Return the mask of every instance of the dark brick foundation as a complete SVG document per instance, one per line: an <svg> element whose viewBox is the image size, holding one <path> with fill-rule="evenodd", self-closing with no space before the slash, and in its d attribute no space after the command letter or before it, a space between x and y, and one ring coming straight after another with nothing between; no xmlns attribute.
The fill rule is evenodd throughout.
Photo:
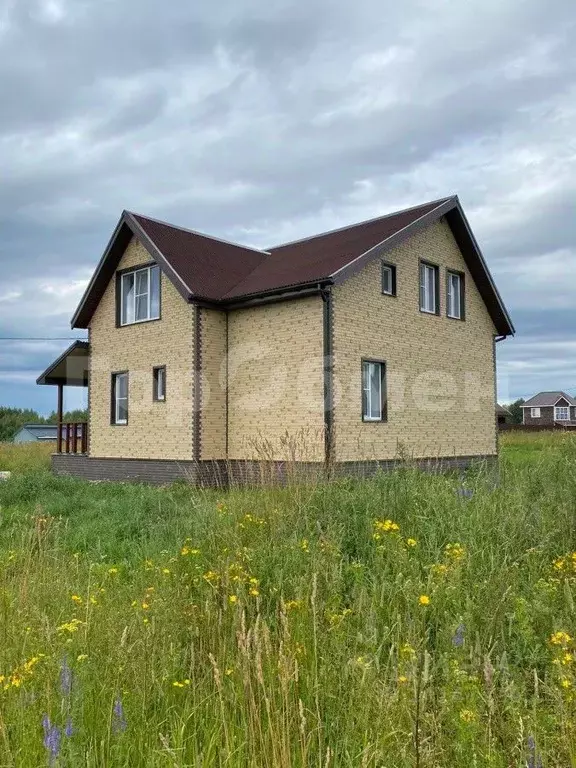
<svg viewBox="0 0 576 768"><path fill-rule="evenodd" d="M163 485L178 481L184 481L202 487L227 488L231 486L282 485L292 482L314 482L326 477L325 467L322 463L245 461L190 461L98 458L79 455L55 454L52 458L53 473L62 476L73 476L92 481L113 481L142 482L158 485ZM497 456L468 456L413 460L409 462L398 460L335 463L331 468L330 477L335 478L351 477L366 478L373 476L379 471L389 471L402 467L412 467L431 472L463 470L475 465L491 467L497 463Z"/></svg>

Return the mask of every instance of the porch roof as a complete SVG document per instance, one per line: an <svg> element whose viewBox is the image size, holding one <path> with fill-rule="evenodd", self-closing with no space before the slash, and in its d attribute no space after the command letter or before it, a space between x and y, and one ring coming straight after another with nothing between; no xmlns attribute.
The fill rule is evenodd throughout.
<svg viewBox="0 0 576 768"><path fill-rule="evenodd" d="M89 343L86 341L75 341L58 359L53 362L37 380L37 385L67 386L88 387Z"/></svg>

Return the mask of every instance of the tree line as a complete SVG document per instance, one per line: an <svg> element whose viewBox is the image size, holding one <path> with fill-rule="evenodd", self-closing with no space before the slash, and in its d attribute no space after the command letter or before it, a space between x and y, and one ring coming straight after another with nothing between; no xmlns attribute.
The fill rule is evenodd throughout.
<svg viewBox="0 0 576 768"><path fill-rule="evenodd" d="M58 420L56 410L47 417L40 416L35 410L0 407L0 442L12 440L15 434L26 424L56 424ZM87 411L78 409L64 413L64 422L80 422L87 421L88 417Z"/></svg>

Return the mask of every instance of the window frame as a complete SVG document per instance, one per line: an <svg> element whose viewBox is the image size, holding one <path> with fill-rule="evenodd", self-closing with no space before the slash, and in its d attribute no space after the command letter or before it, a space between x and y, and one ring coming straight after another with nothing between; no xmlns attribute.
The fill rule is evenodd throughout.
<svg viewBox="0 0 576 768"><path fill-rule="evenodd" d="M530 418L541 418L541 408L539 407L531 407L530 410Z"/></svg>
<svg viewBox="0 0 576 768"><path fill-rule="evenodd" d="M154 322L161 319L162 311L162 276L160 268L158 264L154 262L147 262L147 263L121 270L116 271L116 328L122 328L149 322ZM132 274L134 277L134 299L133 306L134 318L136 315L136 274L145 271L148 273L148 318L124 322L124 290L125 278ZM155 268L158 272L158 312L157 316L152 316L152 307L151 274ZM138 294L141 296L145 294Z"/></svg>
<svg viewBox="0 0 576 768"><path fill-rule="evenodd" d="M554 409L554 421L570 421L570 406L556 406L555 404ZM561 410L563 411L567 411L567 418L562 418L557 415L557 412Z"/></svg>
<svg viewBox="0 0 576 768"><path fill-rule="evenodd" d="M464 321L466 316L465 307L465 273L452 269L446 269L446 317L450 319ZM452 276L459 278L459 289L460 315L456 315L450 314L450 280Z"/></svg>
<svg viewBox="0 0 576 768"><path fill-rule="evenodd" d="M362 422L368 424L388 423L388 405L387 382L387 364L385 360L372 358L361 358L361 414ZM378 418L366 415L365 402L365 379L364 374L365 366L380 365L380 417Z"/></svg>
<svg viewBox="0 0 576 768"><path fill-rule="evenodd" d="M116 371L111 373L111 409L110 420L111 426L128 426L129 420L129 372L125 370L123 371ZM124 376L126 377L126 398L118 398L116 394L117 390L117 383L119 378ZM118 420L118 404L119 400L126 400L126 420Z"/></svg>
<svg viewBox="0 0 576 768"><path fill-rule="evenodd" d="M382 295L394 297L397 297L397 269L395 264L382 260L381 263L381 291ZM386 269L390 273L391 291L384 291L384 273Z"/></svg>
<svg viewBox="0 0 576 768"><path fill-rule="evenodd" d="M419 277L418 281L419 291L419 308L421 313L434 316L440 316L440 270L437 264L421 259L419 262ZM434 278L434 310L425 309L423 305L423 290L425 290L425 285L423 288L422 278L423 272L426 268L433 270Z"/></svg>
<svg viewBox="0 0 576 768"><path fill-rule="evenodd" d="M167 398L167 389L166 384L167 380L166 371L166 366L165 365L161 366L157 366L153 367L153 402L165 403ZM163 397L159 397L159 375L161 372L163 375Z"/></svg>

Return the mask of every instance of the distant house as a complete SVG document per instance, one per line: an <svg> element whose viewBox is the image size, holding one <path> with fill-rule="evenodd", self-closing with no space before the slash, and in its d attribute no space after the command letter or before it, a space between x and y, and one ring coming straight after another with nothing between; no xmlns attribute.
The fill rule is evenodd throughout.
<svg viewBox="0 0 576 768"><path fill-rule="evenodd" d="M496 414L497 424L500 425L505 424L510 422L512 418L512 415L508 409L498 403L496 406Z"/></svg>
<svg viewBox="0 0 576 768"><path fill-rule="evenodd" d="M13 439L13 443L42 442L57 442L58 430L57 425L50 425L28 424L22 427L16 434ZM62 439L66 442L67 426L63 424L62 429ZM78 427L78 435L80 435L80 431ZM70 433L73 434L73 428Z"/></svg>
<svg viewBox="0 0 576 768"><path fill-rule="evenodd" d="M51 441L55 443L57 439L57 425L48 425L26 424L16 434L12 440L16 443L21 443L41 441Z"/></svg>
<svg viewBox="0 0 576 768"><path fill-rule="evenodd" d="M549 392L541 392L529 399L521 406L523 410L523 424L529 426L548 426L552 428L556 426L571 428L576 427L576 400L564 392L560 391L551 391Z"/></svg>

